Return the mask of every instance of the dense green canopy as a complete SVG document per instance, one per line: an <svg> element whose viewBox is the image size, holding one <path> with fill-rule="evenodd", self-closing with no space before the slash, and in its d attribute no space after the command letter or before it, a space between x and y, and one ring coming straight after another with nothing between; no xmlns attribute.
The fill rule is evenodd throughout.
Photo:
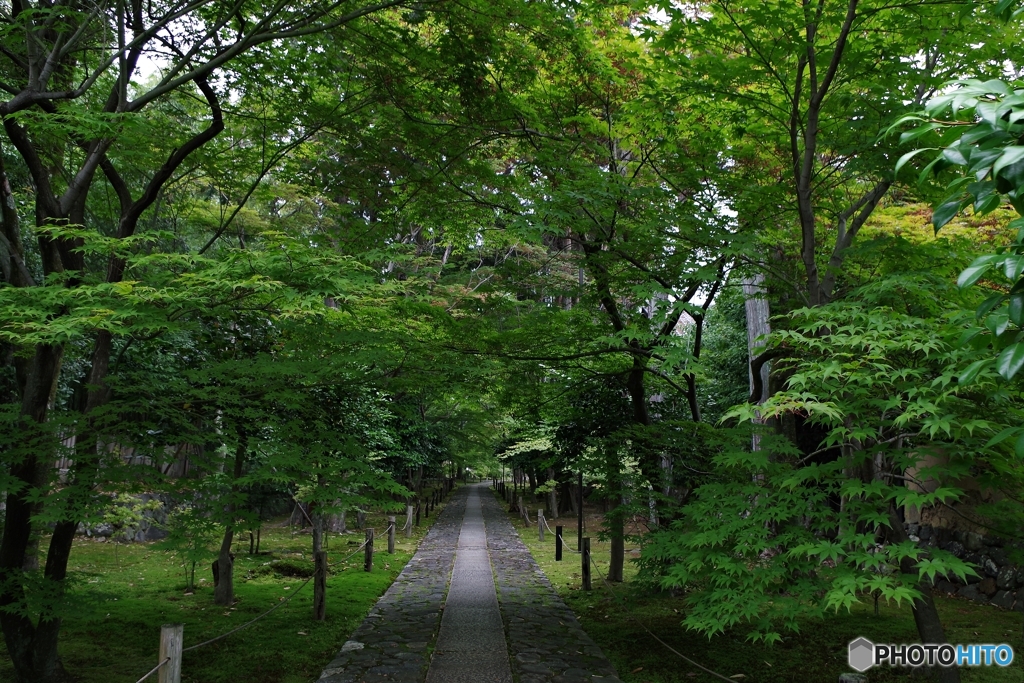
<svg viewBox="0 0 1024 683"><path fill-rule="evenodd" d="M79 529L107 518L128 494L160 493L179 506L180 537L205 524L224 537L219 563L228 568L232 533L258 522L261 496L294 499L317 520L368 507L404 509L430 478L509 472L557 514L571 508L577 472L607 507L613 580L621 580L626 518L645 517L643 579L690 590L692 610L683 624L710 634L747 622L753 638L775 640L800 617L851 604L871 593L913 604L925 639L942 632L929 597L932 577L973 571L950 553L914 546L899 521L906 507L956 505L968 478L1006 494L999 510L974 510L1003 534L1019 533L1024 359L1023 89L1016 81L1020 26L1012 4L717 0L693 4L496 1L36 3L18 0L0 7L0 487L5 503L0 559L0 626L20 681L66 681L57 651L72 540ZM766 401L751 380L770 362ZM773 318L751 318L760 295Z"/></svg>

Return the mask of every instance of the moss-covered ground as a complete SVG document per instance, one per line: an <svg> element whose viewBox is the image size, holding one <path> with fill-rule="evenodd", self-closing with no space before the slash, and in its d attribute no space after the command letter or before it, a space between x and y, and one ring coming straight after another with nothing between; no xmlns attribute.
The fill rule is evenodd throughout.
<svg viewBox="0 0 1024 683"><path fill-rule="evenodd" d="M121 544L115 549L113 542L76 538L70 565L75 584L70 593L72 605L64 624L59 651L66 668L82 683L133 683L157 664L160 626L165 623L183 623L185 647L207 640L252 619L294 593L294 597L257 623L220 641L183 655L183 683L309 683L315 679L408 561L436 514L429 516L409 539L398 532L395 555L387 555L386 536L376 538L373 571L364 572L362 550L348 561L333 568L327 582L327 620L320 623L312 619L312 586L301 574L311 567L311 533L290 528L282 521L264 524L259 555L250 555L248 534L234 545L236 603L228 608L214 604L210 562L196 569L196 590L188 592L181 562L157 543ZM328 561L335 564L363 543L363 531L328 535ZM5 646L1 644L0 681L13 680L13 670ZM382 514L370 514L365 522L380 534L388 526Z"/></svg>
<svg viewBox="0 0 1024 683"><path fill-rule="evenodd" d="M788 634L781 643L770 646L746 642L744 629L710 639L680 626L686 608L684 598L642 589L628 582L635 571L627 559L638 554L627 542L626 582L609 589L594 572L592 591L581 591L581 570L579 556L565 551L562 562L556 562L553 536L547 532L541 544L535 523L527 529L521 519L510 516L522 539L563 599L578 617L584 629L602 648L626 683L697 683L718 680L683 661L649 636L644 626L681 653L724 676L743 683L835 683L848 668L846 658L848 643L861 635L875 642L910 643L919 641L910 607L880 604L879 616L875 616L873 604L864 604L819 621L804 623L800 634ZM1015 662L1006 669L995 667L963 668L963 683L1021 683L1024 679L1024 614L955 598L937 597L937 603L950 643L1007 643L1015 648ZM596 540L602 517L596 508L585 507L593 557L604 573L609 559L609 545ZM868 683L923 680L912 676L910 669L869 669ZM576 518L547 521L553 529L558 522L565 525L566 544L576 547Z"/></svg>

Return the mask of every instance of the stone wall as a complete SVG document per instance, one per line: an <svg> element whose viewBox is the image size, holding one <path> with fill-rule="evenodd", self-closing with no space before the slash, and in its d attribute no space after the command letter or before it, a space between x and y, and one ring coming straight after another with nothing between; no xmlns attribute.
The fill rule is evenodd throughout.
<svg viewBox="0 0 1024 683"><path fill-rule="evenodd" d="M156 499L162 503L161 507L155 510L144 510L139 524L117 531L109 523L101 523L93 525L79 524L78 533L88 537L115 538L119 542L139 542L159 540L165 538L169 533L165 530L168 513L176 504L170 496L159 494L144 493L136 496L143 503Z"/></svg>
<svg viewBox="0 0 1024 683"><path fill-rule="evenodd" d="M952 576L936 580L935 590L1008 609L1024 612L1024 562L1014 562L1014 556L1024 561L1024 542L1019 541L1007 542L992 536L985 536L975 531L934 526L929 524L907 523L906 527L911 539L918 542L921 547L937 547L973 564L979 576L968 576L965 583Z"/></svg>

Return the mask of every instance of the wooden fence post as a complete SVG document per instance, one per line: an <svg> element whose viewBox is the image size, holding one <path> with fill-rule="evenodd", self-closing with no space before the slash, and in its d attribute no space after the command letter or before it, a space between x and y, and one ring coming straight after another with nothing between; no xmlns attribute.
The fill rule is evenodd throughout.
<svg viewBox="0 0 1024 683"><path fill-rule="evenodd" d="M544 530L545 532L544 523L545 521L543 512L543 508L538 508L537 513L537 519L539 539L540 543L544 541Z"/></svg>
<svg viewBox="0 0 1024 683"><path fill-rule="evenodd" d="M372 569L373 558L374 529L369 527L365 531L366 536L365 537L366 542L364 560L364 570L369 573Z"/></svg>
<svg viewBox="0 0 1024 683"><path fill-rule="evenodd" d="M314 575L313 619L319 621L324 621L326 618L326 586L327 564L327 551L320 551L315 554L314 559L315 566Z"/></svg>
<svg viewBox="0 0 1024 683"><path fill-rule="evenodd" d="M591 577L590 552L590 538L586 537L582 539L582 548L581 552L582 564L582 589L588 591L592 590Z"/></svg>
<svg viewBox="0 0 1024 683"><path fill-rule="evenodd" d="M406 524L405 528L406 532L406 537L411 537L412 533L414 512L414 507L411 505L407 505L406 510Z"/></svg>
<svg viewBox="0 0 1024 683"><path fill-rule="evenodd" d="M184 624L164 624L161 628L159 655L159 661L170 660L158 670L158 683L180 683L181 677L181 665Z"/></svg>
<svg viewBox="0 0 1024 683"><path fill-rule="evenodd" d="M420 501L417 501L415 517L415 524L418 528L420 526L421 506Z"/></svg>
<svg viewBox="0 0 1024 683"><path fill-rule="evenodd" d="M555 561L562 561L562 556L563 550L562 543L563 543L562 539L563 527L560 525L556 525L556 540Z"/></svg>
<svg viewBox="0 0 1024 683"><path fill-rule="evenodd" d="M389 527L388 534L388 554L394 554L395 550L396 519L395 516L388 516Z"/></svg>

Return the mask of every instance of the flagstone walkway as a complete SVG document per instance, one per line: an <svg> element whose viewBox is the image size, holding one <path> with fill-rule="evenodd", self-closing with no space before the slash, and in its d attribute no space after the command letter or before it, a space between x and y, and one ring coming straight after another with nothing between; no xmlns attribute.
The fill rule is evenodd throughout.
<svg viewBox="0 0 1024 683"><path fill-rule="evenodd" d="M324 671L318 683L620 683L611 665L554 591L485 483L458 488L404 570Z"/></svg>

